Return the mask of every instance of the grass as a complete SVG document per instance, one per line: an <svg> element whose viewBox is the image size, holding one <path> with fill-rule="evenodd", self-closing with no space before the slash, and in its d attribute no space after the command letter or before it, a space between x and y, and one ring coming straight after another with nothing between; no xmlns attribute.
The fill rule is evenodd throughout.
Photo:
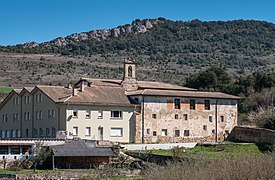
<svg viewBox="0 0 275 180"><path fill-rule="evenodd" d="M0 174L20 174L33 173L34 171L33 169L23 169L18 171L14 171L5 169L0 169ZM56 170L35 170L35 174L36 173L52 172L50 171L55 172L56 172Z"/></svg>
<svg viewBox="0 0 275 180"><path fill-rule="evenodd" d="M11 87L0 87L0 93L9 93L13 90L12 89Z"/></svg>
<svg viewBox="0 0 275 180"><path fill-rule="evenodd" d="M155 150L147 151L147 153L150 153L160 155L171 156L186 157L190 157L194 158L198 157L215 158L229 158L233 157L250 155L255 154L261 154L270 150L268 145L264 144L220 144L216 145L198 145L193 148L175 148L171 150Z"/></svg>

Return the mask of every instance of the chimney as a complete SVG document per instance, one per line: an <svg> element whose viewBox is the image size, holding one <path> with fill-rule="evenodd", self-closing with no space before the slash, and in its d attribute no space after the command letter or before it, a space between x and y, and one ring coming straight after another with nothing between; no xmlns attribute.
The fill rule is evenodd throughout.
<svg viewBox="0 0 275 180"><path fill-rule="evenodd" d="M70 83L69 82L67 87L68 89L72 89L72 84Z"/></svg>
<svg viewBox="0 0 275 180"><path fill-rule="evenodd" d="M85 84L83 80L80 82L80 92L83 92L85 87Z"/></svg>
<svg viewBox="0 0 275 180"><path fill-rule="evenodd" d="M72 92L73 96L77 95L78 91L77 88L73 87L72 90Z"/></svg>

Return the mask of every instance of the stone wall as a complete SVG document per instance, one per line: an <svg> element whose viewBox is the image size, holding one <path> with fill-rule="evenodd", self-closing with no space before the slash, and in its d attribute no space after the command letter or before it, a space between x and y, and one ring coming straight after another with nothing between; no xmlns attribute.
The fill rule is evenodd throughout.
<svg viewBox="0 0 275 180"><path fill-rule="evenodd" d="M233 140L235 140L247 142L264 143L275 144L275 131L273 130L266 129L262 128L258 128L242 127L236 126L231 132L229 136L228 135L228 139Z"/></svg>

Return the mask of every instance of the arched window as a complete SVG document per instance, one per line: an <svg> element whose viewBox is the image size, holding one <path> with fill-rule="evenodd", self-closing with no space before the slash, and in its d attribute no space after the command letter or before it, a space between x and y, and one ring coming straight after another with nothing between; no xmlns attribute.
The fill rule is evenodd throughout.
<svg viewBox="0 0 275 180"><path fill-rule="evenodd" d="M132 77L132 66L129 66L128 69L128 77Z"/></svg>

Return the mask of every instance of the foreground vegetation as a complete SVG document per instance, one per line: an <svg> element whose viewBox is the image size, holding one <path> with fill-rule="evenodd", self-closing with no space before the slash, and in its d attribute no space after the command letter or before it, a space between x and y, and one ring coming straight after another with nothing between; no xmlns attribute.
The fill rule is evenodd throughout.
<svg viewBox="0 0 275 180"><path fill-rule="evenodd" d="M169 163L164 166L160 166L153 164L144 170L144 179L153 180L171 179L176 180L186 179L191 180L201 180L199 179L208 180L212 180L227 179L225 180L234 179L275 179L275 170L274 172L275 164L275 158L274 154L265 154L259 155L244 156L246 157L239 156L238 158L227 158L211 160L207 159L203 159L199 160L186 162L187 161Z"/></svg>
<svg viewBox="0 0 275 180"><path fill-rule="evenodd" d="M150 150L145 152L148 153L169 156L184 158L201 159L201 158L210 159L217 159L230 158L242 156L261 155L266 152L270 152L272 149L269 145L261 143L257 144L252 143L250 144L220 144L214 145L206 144L198 145L193 148L181 148L177 147L170 150Z"/></svg>

